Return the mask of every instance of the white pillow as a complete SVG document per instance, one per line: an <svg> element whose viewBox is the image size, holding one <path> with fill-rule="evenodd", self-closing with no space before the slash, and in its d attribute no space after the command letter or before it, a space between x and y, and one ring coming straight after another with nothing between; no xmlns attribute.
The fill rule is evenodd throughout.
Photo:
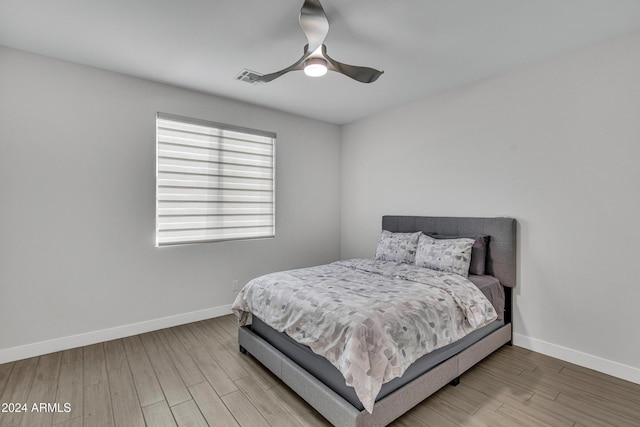
<svg viewBox="0 0 640 427"><path fill-rule="evenodd" d="M415 259L415 265L417 266L445 272L458 274L465 277L468 277L471 258L471 251L475 240L467 238L447 239L435 239L422 233L419 238Z"/></svg>
<svg viewBox="0 0 640 427"><path fill-rule="evenodd" d="M379 260L393 261L399 263L404 263L413 264L419 239L422 234L421 232L409 233L393 233L384 229L381 234L378 242L374 259Z"/></svg>

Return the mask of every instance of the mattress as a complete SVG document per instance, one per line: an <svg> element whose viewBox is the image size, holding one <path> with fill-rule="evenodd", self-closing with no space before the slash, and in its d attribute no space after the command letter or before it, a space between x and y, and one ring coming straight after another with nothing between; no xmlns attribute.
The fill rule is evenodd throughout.
<svg viewBox="0 0 640 427"><path fill-rule="evenodd" d="M505 302L505 291L499 280L493 276L485 275L469 275L468 279L476 285L490 301L498 314L498 319L501 320L504 318Z"/></svg>
<svg viewBox="0 0 640 427"><path fill-rule="evenodd" d="M253 279L243 287L232 307L242 326L251 323L251 317L255 316L277 331L285 332L298 343L305 345L326 359L341 372L347 384L353 387L366 411L371 412L382 385L401 375L421 356L455 341L496 319L497 313L491 303L476 285L461 275L391 261L368 259L349 259L323 265L267 274Z"/></svg>
<svg viewBox="0 0 640 427"><path fill-rule="evenodd" d="M364 407L356 395L354 388L346 385L344 376L326 359L314 353L307 347L298 343L284 333L278 332L254 316L251 326L251 330L284 354L297 364L319 380L359 410L363 411ZM503 320L498 319L487 325L474 331L457 341L423 356L411 365L402 376L383 384L376 401L381 399L410 382L437 365L474 344L506 324Z"/></svg>
<svg viewBox="0 0 640 427"><path fill-rule="evenodd" d="M503 317L505 298L504 288L496 277L485 275L470 275L469 280L475 284L491 302L498 314L497 320L471 333L460 340L438 349L420 358L409 367L402 376L385 383L377 396L376 401L383 398L447 359L475 343L504 325ZM266 324L261 320L254 316L251 327L252 331L267 341L342 397L360 411L364 407L356 395L354 388L346 385L344 377L337 368L324 358L316 354L308 347L298 343L284 333L280 333Z"/></svg>

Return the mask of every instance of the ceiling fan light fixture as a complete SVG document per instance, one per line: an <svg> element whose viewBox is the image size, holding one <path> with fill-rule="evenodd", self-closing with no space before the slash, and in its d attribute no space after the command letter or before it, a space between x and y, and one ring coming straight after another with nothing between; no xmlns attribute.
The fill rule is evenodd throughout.
<svg viewBox="0 0 640 427"><path fill-rule="evenodd" d="M304 70L306 76L319 77L324 75L330 70L339 73L362 83L373 83L383 72L371 68L351 65L338 62L327 55L324 43L329 31L329 21L319 0L304 0L299 17L299 24L307 39L307 43L304 47L304 53L295 63L279 71L250 78L250 82L257 82L266 83L292 71Z"/></svg>
<svg viewBox="0 0 640 427"><path fill-rule="evenodd" d="M327 72L328 68L327 67L327 62L324 58L310 58L305 61L304 69L304 73L308 76L313 77L319 77L324 76Z"/></svg>

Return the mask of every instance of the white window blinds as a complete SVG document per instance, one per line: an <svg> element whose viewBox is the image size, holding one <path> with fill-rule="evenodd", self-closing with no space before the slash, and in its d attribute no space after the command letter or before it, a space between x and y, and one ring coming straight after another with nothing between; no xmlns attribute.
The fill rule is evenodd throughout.
<svg viewBox="0 0 640 427"><path fill-rule="evenodd" d="M275 237L275 207L274 174L275 134L159 113L157 117L156 230L156 246L176 244L242 239Z"/></svg>

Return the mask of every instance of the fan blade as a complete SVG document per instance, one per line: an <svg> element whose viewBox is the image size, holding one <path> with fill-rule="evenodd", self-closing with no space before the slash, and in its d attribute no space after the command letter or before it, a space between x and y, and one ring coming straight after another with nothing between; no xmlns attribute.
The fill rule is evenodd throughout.
<svg viewBox="0 0 640 427"><path fill-rule="evenodd" d="M329 63L332 66L328 69L339 72L355 80L365 83L371 83L377 80L384 72L372 68L356 66L341 63L329 57L326 51L326 46L322 44L322 53L324 57Z"/></svg>
<svg viewBox="0 0 640 427"><path fill-rule="evenodd" d="M305 45L305 50L303 56L293 64L285 69L258 77L256 77L253 81L266 83L271 81L291 71L300 70L304 70L304 62L310 54L308 50L307 45Z"/></svg>
<svg viewBox="0 0 640 427"><path fill-rule="evenodd" d="M329 31L329 21L319 1L320 0L305 0L305 1L300 12L299 23L308 40L308 49L309 55L321 47Z"/></svg>

